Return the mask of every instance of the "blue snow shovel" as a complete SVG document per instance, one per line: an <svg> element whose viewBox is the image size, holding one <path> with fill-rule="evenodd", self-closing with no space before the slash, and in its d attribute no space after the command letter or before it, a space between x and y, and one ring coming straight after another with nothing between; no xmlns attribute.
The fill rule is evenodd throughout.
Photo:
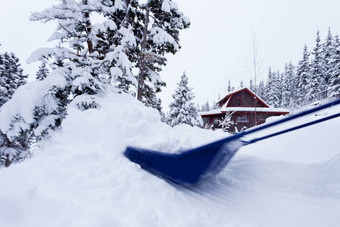
<svg viewBox="0 0 340 227"><path fill-rule="evenodd" d="M174 154L133 147L127 147L124 154L129 160L138 164L144 169L164 179L168 180L177 184L186 186L191 185L215 175L224 168L240 147L292 131L312 125L335 118L340 116L340 113L335 114L313 121L265 136L248 141L242 141L241 138L247 135L284 123L312 113L340 104L340 99L331 102L297 114L284 118L280 120L259 126L206 145Z"/></svg>

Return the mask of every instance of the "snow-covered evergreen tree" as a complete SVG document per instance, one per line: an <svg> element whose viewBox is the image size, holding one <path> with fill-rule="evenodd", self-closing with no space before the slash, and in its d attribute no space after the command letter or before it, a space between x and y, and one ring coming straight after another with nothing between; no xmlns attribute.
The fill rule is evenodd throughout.
<svg viewBox="0 0 340 227"><path fill-rule="evenodd" d="M322 53L322 58L324 71L322 83L322 91L323 91L321 99L327 98L328 96L328 91L330 80L332 68L334 68L333 62L332 57L333 59L334 45L333 36L330 29L329 28L328 33L325 41L326 42L321 45L322 50L321 55Z"/></svg>
<svg viewBox="0 0 340 227"><path fill-rule="evenodd" d="M261 80L256 90L257 90L257 95L262 99L265 101L267 100L266 95L266 90L265 85L263 80Z"/></svg>
<svg viewBox="0 0 340 227"><path fill-rule="evenodd" d="M208 100L206 103L201 106L201 110L202 112L209 111L211 110Z"/></svg>
<svg viewBox="0 0 340 227"><path fill-rule="evenodd" d="M0 107L9 100L10 100L14 93L17 88L25 84L26 83L26 79L28 75L24 75L19 60L15 55L16 54L12 53L5 52L4 54L0 54Z"/></svg>
<svg viewBox="0 0 340 227"><path fill-rule="evenodd" d="M39 67L37 72L36 75L36 79L39 80L43 80L48 76L49 72L48 68L46 67L46 63L43 61Z"/></svg>
<svg viewBox="0 0 340 227"><path fill-rule="evenodd" d="M20 66L19 60L14 53L9 53L0 54L0 113L3 112L2 108L4 104L8 102L12 97L17 89L21 86L25 84L27 76L23 74L23 70ZM0 127L0 168L4 166L9 166L11 162L19 160L23 158L28 154L21 154L15 149L20 145L21 147L25 145L22 141L17 141L20 143L16 143L10 148L7 146L11 143L5 133L4 134ZM0 121L3 121L4 119L0 117Z"/></svg>
<svg viewBox="0 0 340 227"><path fill-rule="evenodd" d="M169 106L170 108L169 114L170 124L173 127L180 124L187 124L191 126L197 126L201 125L201 120L199 115L195 104L192 100L194 99L194 95L192 92L192 88L188 88L188 79L184 72L183 74L177 88L172 96L174 100Z"/></svg>
<svg viewBox="0 0 340 227"><path fill-rule="evenodd" d="M308 92L307 95L310 101L320 100L323 96L323 92L325 92L324 87L325 82L324 80L326 71L325 73L324 62L322 56L322 47L320 41L320 36L318 31L317 34L316 43L312 53L313 57L310 68L311 78L310 82L308 83L307 88Z"/></svg>
<svg viewBox="0 0 340 227"><path fill-rule="evenodd" d="M276 107L282 107L284 104L284 100L283 102L284 96L285 89L287 89L287 85L284 84L284 77L285 75L279 71L277 71L277 77L276 86L278 97L278 105L277 103Z"/></svg>
<svg viewBox="0 0 340 227"><path fill-rule="evenodd" d="M290 62L290 63L285 65L285 69L283 75L283 80L281 86L283 87L282 90L283 90L282 97L282 107L291 108L295 106L296 106L295 101L297 98L297 92L296 94L297 86L297 76L296 78L294 67L292 63Z"/></svg>
<svg viewBox="0 0 340 227"><path fill-rule="evenodd" d="M228 83L227 91L228 93L232 91L231 81L229 78Z"/></svg>
<svg viewBox="0 0 340 227"><path fill-rule="evenodd" d="M250 90L254 91L257 89L255 87L252 79L250 79L249 84L249 88Z"/></svg>
<svg viewBox="0 0 340 227"><path fill-rule="evenodd" d="M278 75L270 70L272 69L270 67L268 73L268 78L266 86L266 96L267 96L266 100L268 104L274 107L279 107L280 101L279 92L280 94L279 90L278 85L279 87L279 75Z"/></svg>
<svg viewBox="0 0 340 227"><path fill-rule="evenodd" d="M329 87L329 96L334 97L340 97L340 41L338 36L335 37L331 60L330 64L333 66L329 71L330 76Z"/></svg>
<svg viewBox="0 0 340 227"><path fill-rule="evenodd" d="M163 67L166 63L165 53L170 53L174 54L180 49L179 40L179 31L188 28L190 24L189 19L180 12L176 3L171 0L149 0L144 4L140 4L139 11L142 16L140 23L142 25L142 29L137 31L136 37L138 41L137 46L138 57L136 66L138 67L139 72L138 76L137 99L147 104L155 101L155 93L161 91L161 87L166 85L164 84L159 75L162 65Z"/></svg>
<svg viewBox="0 0 340 227"><path fill-rule="evenodd" d="M92 25L90 18L90 12L100 12L100 8L99 1L90 1L84 0L80 1L66 0L62 0L60 4L56 5L41 12L32 14L31 20L44 22L53 21L57 22L57 28L50 38L50 41L56 40L59 44L54 48L42 48L32 53L28 62L39 61L48 62L51 70L48 76L43 80L30 83L26 86L22 86L14 95L12 99L4 105L0 114L0 129L7 139L6 150L16 150L11 153L11 161L17 161L19 157L25 157L29 151L29 145L34 140L39 140L47 136L52 131L58 128L67 114L67 107L70 103L82 110L99 107L94 95L104 92L105 82L101 69L102 62L98 56L98 52L94 49L94 45L97 41L96 30Z"/></svg>
<svg viewBox="0 0 340 227"><path fill-rule="evenodd" d="M239 88L241 89L244 88L244 84L242 79L240 82Z"/></svg>
<svg viewBox="0 0 340 227"><path fill-rule="evenodd" d="M133 62L138 59L136 50L137 44L137 39L135 36L134 31L141 31L141 26L138 21L138 1L134 0L117 0L115 1L107 0L105 1L100 1L102 5L101 10L102 15L108 20L96 29L98 32L97 36L98 38L95 48L99 54L99 59L102 59L101 69L104 70L104 73L107 77L108 82L124 92L135 95L134 89L137 85L137 81L132 72L133 68Z"/></svg>
<svg viewBox="0 0 340 227"><path fill-rule="evenodd" d="M339 97L340 85L339 86L340 65L340 52L339 48L340 44L338 35L333 38L330 28L324 43L321 43L319 31L317 32L316 43L312 53L309 52L306 45L304 46L302 59L295 68L292 63L290 63L285 65L284 73L279 82L272 82L278 80L277 75L270 70L267 84L265 86L265 90L263 99L272 105L290 108L296 108L302 105L310 104L308 103L330 97ZM280 91L273 96L275 90ZM279 100L278 104L275 104L277 99ZM274 75L277 78L273 81ZM282 94L282 104L281 101L281 92ZM261 96L258 91L258 95Z"/></svg>
<svg viewBox="0 0 340 227"><path fill-rule="evenodd" d="M296 71L297 81L297 99L296 101L297 105L302 105L306 104L308 100L307 96L308 90L308 86L310 82L311 78L310 60L309 59L310 54L306 45L304 47L302 60L299 61Z"/></svg>

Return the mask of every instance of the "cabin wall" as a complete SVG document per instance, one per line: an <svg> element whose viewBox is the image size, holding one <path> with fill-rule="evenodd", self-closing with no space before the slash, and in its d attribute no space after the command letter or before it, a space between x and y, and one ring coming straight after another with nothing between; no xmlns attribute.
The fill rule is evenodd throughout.
<svg viewBox="0 0 340 227"><path fill-rule="evenodd" d="M233 120L234 124L230 126L227 130L229 132L233 133L237 131L239 132L242 130L253 127L253 126L258 125L265 123L267 118L274 116L278 116L282 115L280 113L252 112L236 112L232 115L231 119ZM218 122L223 120L225 116L225 114L219 114L221 115L205 116L201 117L203 118L204 126L208 126L208 128L221 128L221 127ZM254 120L257 119L256 121Z"/></svg>

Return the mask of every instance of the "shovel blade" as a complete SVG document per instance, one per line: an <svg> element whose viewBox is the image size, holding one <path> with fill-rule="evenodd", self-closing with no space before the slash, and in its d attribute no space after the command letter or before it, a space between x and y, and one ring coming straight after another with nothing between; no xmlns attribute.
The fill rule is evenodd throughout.
<svg viewBox="0 0 340 227"><path fill-rule="evenodd" d="M223 140L224 141L219 141L176 154L165 153L151 150L132 147L127 147L124 154L129 160L138 164L144 169L157 176L180 185L190 185L198 183L200 180L209 178L215 175L223 169L243 144L240 140L234 138L229 141Z"/></svg>

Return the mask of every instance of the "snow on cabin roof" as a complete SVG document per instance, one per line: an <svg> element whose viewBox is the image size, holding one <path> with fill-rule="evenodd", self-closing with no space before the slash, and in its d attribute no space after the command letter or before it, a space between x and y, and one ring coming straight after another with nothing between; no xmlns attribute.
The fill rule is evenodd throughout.
<svg viewBox="0 0 340 227"><path fill-rule="evenodd" d="M212 115L223 114L227 112L256 112L262 112L281 113L289 113L289 111L288 109L280 108L272 108L268 107L262 108L256 107L221 107L223 108L214 109L210 111L200 112L199 111L199 115L203 116L204 115Z"/></svg>
<svg viewBox="0 0 340 227"><path fill-rule="evenodd" d="M247 87L244 88L242 88L235 91L232 91L226 94L222 99L218 100L218 102L216 103L218 103L225 99L229 96L233 96L232 95L237 93L243 90L248 90L252 95L256 96L258 100L269 107L271 106L263 100L257 95L256 95L254 91L253 91Z"/></svg>

